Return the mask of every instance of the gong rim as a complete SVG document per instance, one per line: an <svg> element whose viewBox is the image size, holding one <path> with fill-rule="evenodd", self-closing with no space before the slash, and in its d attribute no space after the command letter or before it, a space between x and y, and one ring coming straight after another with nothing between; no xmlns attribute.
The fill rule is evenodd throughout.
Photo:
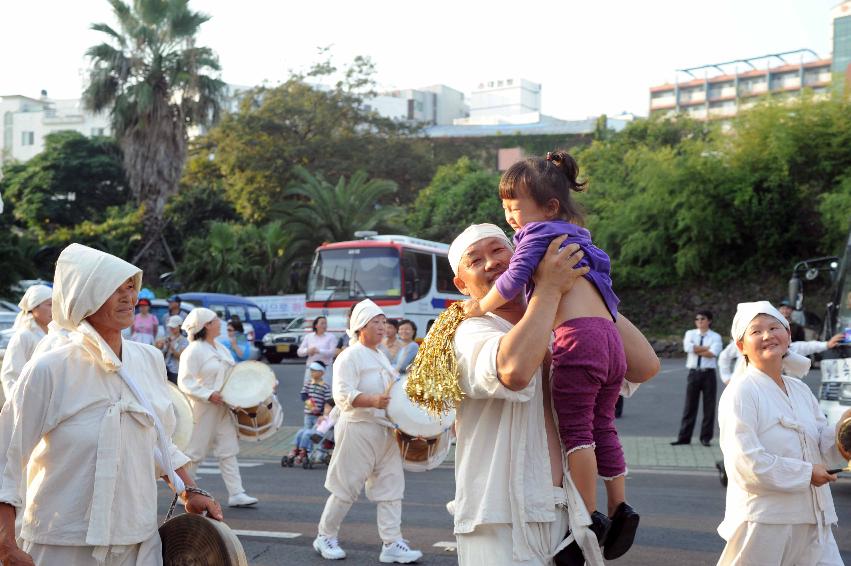
<svg viewBox="0 0 851 566"><path fill-rule="evenodd" d="M225 523L194 514L182 514L167 521L159 528L164 566L247 566L247 560L241 544L235 534Z"/></svg>

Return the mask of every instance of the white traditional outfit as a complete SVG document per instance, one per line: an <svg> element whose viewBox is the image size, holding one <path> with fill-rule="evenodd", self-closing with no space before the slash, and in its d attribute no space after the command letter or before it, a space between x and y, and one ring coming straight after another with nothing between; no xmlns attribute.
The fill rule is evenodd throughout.
<svg viewBox="0 0 851 566"><path fill-rule="evenodd" d="M318 526L319 535L335 540L343 520L364 486L367 498L377 504L377 520L379 535L386 546L401 540L401 505L404 492L404 474L400 450L394 438L393 426L387 418L385 410L369 407L354 407L353 402L361 394L384 394L398 376L385 355L360 343L354 334L383 311L369 299L357 304L351 316L349 332L352 342L334 361L333 397L340 415L335 427L335 449L326 475L325 488L332 493L327 501Z"/></svg>
<svg viewBox="0 0 851 566"><path fill-rule="evenodd" d="M844 462L835 445L835 429L828 424L808 386L799 379L782 374L785 392L767 375L751 364L732 380L722 395L719 409L720 443L729 480L727 491L725 517L717 530L727 544L718 562L719 566L758 564L789 565L843 565L831 528L837 521L829 485L815 487L810 483L814 463L839 468ZM759 314L771 315L789 329L784 317L765 300L754 303L740 303L733 324L733 337L740 340L750 322Z"/></svg>
<svg viewBox="0 0 851 566"><path fill-rule="evenodd" d="M13 326L14 332L7 346L0 371L0 378L4 398L10 398L12 388L19 377L26 362L31 359L40 340L44 337L45 333L33 317L32 312L35 308L51 298L53 289L44 285L33 285L25 292L18 305L20 309Z"/></svg>
<svg viewBox="0 0 851 566"><path fill-rule="evenodd" d="M167 475L180 492L184 485L173 471L188 460L170 441L176 422L166 386L163 356L154 348L123 340L120 359L87 321L129 277L140 287L142 271L120 259L73 243L58 257L52 319L65 329L72 330L70 342L35 358L26 367L0 419L0 500L22 511L22 485L26 483L26 500L22 532L23 548L40 565L86 566L95 565L158 565L162 563L157 518L157 477Z"/></svg>
<svg viewBox="0 0 851 566"><path fill-rule="evenodd" d="M191 440L185 452L192 463L192 472L202 462L212 448L213 455L218 459L223 480L230 498L245 493L236 456L239 452L237 425L231 411L227 406L214 404L208 400L213 393L221 391L228 371L236 364L227 348L217 341L196 340L192 339L189 345L181 354L177 380L179 389L188 395L193 412L194 424ZM192 338L209 322L218 318L214 311L204 308L196 308L189 313L181 328Z"/></svg>

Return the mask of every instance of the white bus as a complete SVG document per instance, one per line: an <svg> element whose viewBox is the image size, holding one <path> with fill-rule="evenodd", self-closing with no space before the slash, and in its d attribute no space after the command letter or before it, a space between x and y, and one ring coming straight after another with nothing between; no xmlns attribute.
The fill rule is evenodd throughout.
<svg viewBox="0 0 851 566"><path fill-rule="evenodd" d="M418 328L418 337L422 338L436 318L451 303L466 299L454 286L452 272L447 257L449 245L406 236L392 235L368 235L365 239L320 245L316 250L308 280L306 299L305 322L307 326L318 316L328 317L329 330L340 335L345 331L348 313L353 305L367 297L384 309L388 318L413 320Z"/></svg>

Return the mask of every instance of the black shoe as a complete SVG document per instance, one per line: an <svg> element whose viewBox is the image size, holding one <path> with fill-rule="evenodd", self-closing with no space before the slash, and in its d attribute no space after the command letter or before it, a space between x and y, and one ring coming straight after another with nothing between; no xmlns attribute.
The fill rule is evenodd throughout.
<svg viewBox="0 0 851 566"><path fill-rule="evenodd" d="M630 506L623 501L617 508L611 519L611 526L606 539L603 550L603 555L606 560L612 560L620 557L630 549L634 541L640 518L638 513Z"/></svg>
<svg viewBox="0 0 851 566"><path fill-rule="evenodd" d="M711 441L707 441L701 440L701 444L705 447L710 447L711 445Z"/></svg>
<svg viewBox="0 0 851 566"><path fill-rule="evenodd" d="M677 440L669 443L673 446L684 445L689 445L691 441Z"/></svg>
<svg viewBox="0 0 851 566"><path fill-rule="evenodd" d="M581 550L575 541L553 557L556 566L584 566L585 560ZM596 536L597 540L600 545L604 545L613 522L605 515L595 510L591 515L592 524L588 527ZM565 536L570 534L569 529Z"/></svg>
<svg viewBox="0 0 851 566"><path fill-rule="evenodd" d="M719 473L719 479L723 487L727 488L728 484L728 478L723 460L719 461L716 461L715 466Z"/></svg>

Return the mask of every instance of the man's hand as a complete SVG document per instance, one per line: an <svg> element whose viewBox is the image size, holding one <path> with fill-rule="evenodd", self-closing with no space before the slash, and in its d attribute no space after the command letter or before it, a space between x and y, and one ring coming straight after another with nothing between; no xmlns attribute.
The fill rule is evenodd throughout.
<svg viewBox="0 0 851 566"><path fill-rule="evenodd" d="M813 464L813 469L811 479L811 484L817 487L824 485L829 482L836 481L837 479L837 475L828 473L826 467L821 464Z"/></svg>
<svg viewBox="0 0 851 566"><path fill-rule="evenodd" d="M210 395L209 400L212 403L216 405L223 405L224 401L221 395L217 390Z"/></svg>
<svg viewBox="0 0 851 566"><path fill-rule="evenodd" d="M567 236L560 236L552 241L537 268L533 277L537 287L550 287L559 294L563 295L570 291L578 278L587 273L591 269L587 266L574 269L584 255L577 244L571 244L560 250L559 247Z"/></svg>
<svg viewBox="0 0 851 566"><path fill-rule="evenodd" d="M470 318L474 317L483 316L484 314L481 308L477 299L470 299L463 302L463 306L465 318Z"/></svg>
<svg viewBox="0 0 851 566"><path fill-rule="evenodd" d="M835 335L828 340L827 345L828 349L832 349L844 341L844 333L840 333Z"/></svg>
<svg viewBox="0 0 851 566"><path fill-rule="evenodd" d="M223 521L223 514L219 503L213 499L197 493L189 493L185 505L186 513L201 514L206 511L209 517L219 521Z"/></svg>

